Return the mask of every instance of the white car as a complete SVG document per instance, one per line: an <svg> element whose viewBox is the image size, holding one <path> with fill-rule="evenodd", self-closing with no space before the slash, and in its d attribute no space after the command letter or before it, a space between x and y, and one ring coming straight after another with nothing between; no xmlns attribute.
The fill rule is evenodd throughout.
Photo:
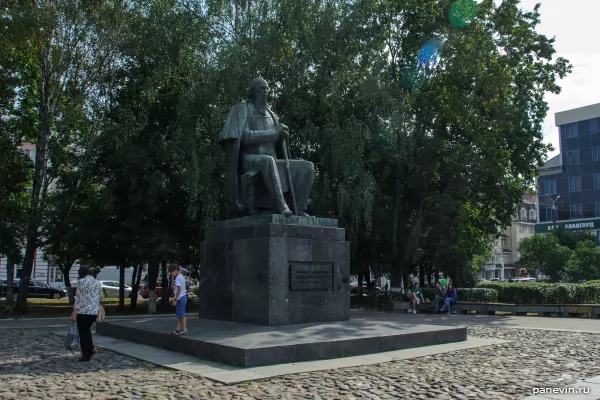
<svg viewBox="0 0 600 400"><path fill-rule="evenodd" d="M112 298L118 298L119 296L119 282L117 281L98 281L100 282L103 289L107 289L107 297ZM125 298L129 297L130 293L131 293L132 289L130 286L124 284Z"/></svg>

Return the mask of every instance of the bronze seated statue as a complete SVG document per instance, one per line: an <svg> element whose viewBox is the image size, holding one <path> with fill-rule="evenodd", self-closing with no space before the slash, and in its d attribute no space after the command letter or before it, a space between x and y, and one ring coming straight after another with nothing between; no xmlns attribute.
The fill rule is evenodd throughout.
<svg viewBox="0 0 600 400"><path fill-rule="evenodd" d="M221 133L220 142L225 151L228 212L233 216L240 216L261 213L278 213L288 216L294 214L307 217L306 212L314 175L314 167L312 163L304 160L290 160L286 143L289 136L288 127L279 122L277 115L270 110L267 104L268 85L263 79L254 79L248 90L248 99L232 107Z"/></svg>

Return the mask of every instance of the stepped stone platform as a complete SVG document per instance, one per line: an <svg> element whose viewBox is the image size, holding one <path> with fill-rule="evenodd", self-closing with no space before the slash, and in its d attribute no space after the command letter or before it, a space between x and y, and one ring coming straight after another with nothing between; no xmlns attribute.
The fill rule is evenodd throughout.
<svg viewBox="0 0 600 400"><path fill-rule="evenodd" d="M175 319L171 320L123 320L99 323L96 330L98 334L142 344L153 346L230 365L248 368L259 366L329 359L370 354L433 345L467 341L467 327L441 326L367 318L356 318L346 321L275 326L254 325L206 319L188 318L188 329L189 335L176 337L168 333L174 329Z"/></svg>

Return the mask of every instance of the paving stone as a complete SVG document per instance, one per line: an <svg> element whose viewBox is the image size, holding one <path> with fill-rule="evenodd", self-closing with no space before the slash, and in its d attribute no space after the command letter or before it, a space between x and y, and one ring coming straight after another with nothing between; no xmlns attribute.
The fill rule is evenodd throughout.
<svg viewBox="0 0 600 400"><path fill-rule="evenodd" d="M380 364L299 374L243 383L230 386L219 384L202 377L166 369L102 349L98 353L90 363L78 363L76 355L64 350L61 337L43 329L6 329L0 337L0 399L104 399L364 399L521 399L531 395L533 387L565 386L580 380L600 375L600 343L598 335L586 333L532 330L474 326L469 328L469 336L508 339L514 342Z"/></svg>

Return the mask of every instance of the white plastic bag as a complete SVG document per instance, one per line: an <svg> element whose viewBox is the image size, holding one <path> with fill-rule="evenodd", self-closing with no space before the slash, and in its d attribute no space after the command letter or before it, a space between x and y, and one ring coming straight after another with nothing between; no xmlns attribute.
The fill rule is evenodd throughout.
<svg viewBox="0 0 600 400"><path fill-rule="evenodd" d="M73 321L71 326L69 328L67 335L65 339L65 347L67 350L74 351L76 350L79 344L79 338L78 333L77 326L75 321Z"/></svg>

